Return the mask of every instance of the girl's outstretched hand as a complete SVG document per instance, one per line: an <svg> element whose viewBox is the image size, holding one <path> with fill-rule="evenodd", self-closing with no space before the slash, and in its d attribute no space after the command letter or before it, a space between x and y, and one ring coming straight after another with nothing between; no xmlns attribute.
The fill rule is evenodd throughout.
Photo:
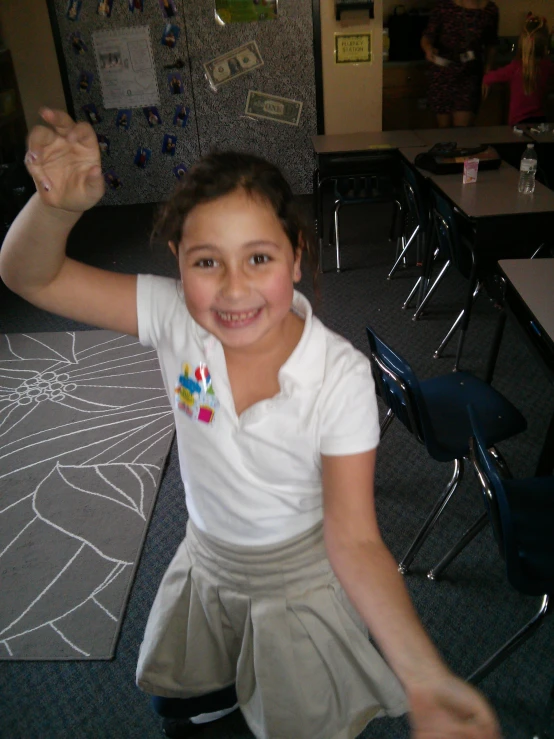
<svg viewBox="0 0 554 739"><path fill-rule="evenodd" d="M501 739L500 727L493 711L484 698L476 689L451 673L431 685L422 683L409 693L410 709L410 719L413 739Z"/></svg>
<svg viewBox="0 0 554 739"><path fill-rule="evenodd" d="M76 123L71 117L62 111L46 109L40 111L41 117L50 126L37 126L32 129L28 143L28 150L25 161L28 170L34 181L41 199L46 205L73 212L82 212L97 204L104 192L104 183L100 162L100 153L96 135L91 125L83 122Z"/></svg>

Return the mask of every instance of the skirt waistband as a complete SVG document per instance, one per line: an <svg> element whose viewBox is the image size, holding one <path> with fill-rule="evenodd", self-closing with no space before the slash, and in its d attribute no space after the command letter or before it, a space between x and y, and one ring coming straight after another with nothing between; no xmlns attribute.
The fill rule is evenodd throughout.
<svg viewBox="0 0 554 739"><path fill-rule="evenodd" d="M249 590L273 590L303 582L305 590L311 586L310 579L333 575L327 556L324 542L322 522L290 539L273 544L260 546L242 546L222 541L200 530L189 519L187 526L185 542L193 563L216 577L223 584L227 584L231 587L245 587Z"/></svg>

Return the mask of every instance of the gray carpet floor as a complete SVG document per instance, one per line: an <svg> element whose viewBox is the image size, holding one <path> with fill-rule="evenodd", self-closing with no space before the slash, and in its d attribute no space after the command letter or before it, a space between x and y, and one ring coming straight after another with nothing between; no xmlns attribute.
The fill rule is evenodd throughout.
<svg viewBox="0 0 554 739"><path fill-rule="evenodd" d="M160 579L185 531L186 513L176 451L172 448L126 613L115 657L111 662L29 663L0 662L0 736L6 739L56 739L70 737L93 739L155 739L161 736L159 719L150 710L148 700L134 685L135 662L146 619ZM452 565L439 583L426 580L425 573L483 508L474 474L469 470L455 499L422 549L406 582L423 621L451 667L465 677L529 618L539 605L535 599L521 596L510 588L490 531L486 528ZM367 352L365 325L370 324L411 362L420 379L452 370L454 343L443 359L432 360L432 354L462 303L465 284L456 274L449 275L431 304L428 315L416 323L399 307L416 277L410 266L391 281L384 279L393 260L394 246L387 242L387 210L361 211L351 208L343 216L344 272L321 274L317 312L327 325ZM433 462L419 444L400 426L393 425L380 446L377 471L377 509L384 538L395 556L399 559L451 472L448 466ZM116 271L176 274L169 250L148 244L151 211L148 206L115 208L99 208L85 215L71 236L69 253L83 261ZM497 710L506 739L531 739L553 680L554 623L553 619L484 681L480 686ZM552 387L524 344L514 326L508 321L493 384L512 400L528 419L529 429L500 447L517 477L531 475L554 403ZM0 285L0 332L77 330L88 328L46 313L27 304ZM477 301L464 352L463 367L482 376L498 311L484 296ZM403 739L410 734L405 718L375 720L362 734L363 739ZM204 730L205 739L246 739L252 736L238 713ZM312 279L306 271L301 289L312 298Z"/></svg>

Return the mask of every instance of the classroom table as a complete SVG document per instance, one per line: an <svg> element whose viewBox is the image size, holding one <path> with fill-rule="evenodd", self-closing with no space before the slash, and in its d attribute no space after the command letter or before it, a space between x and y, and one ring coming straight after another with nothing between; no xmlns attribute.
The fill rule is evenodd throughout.
<svg viewBox="0 0 554 739"><path fill-rule="evenodd" d="M462 147L467 147L487 144L492 146L502 144L520 143L524 141L530 141L528 133L518 134L514 132L512 126L503 126L464 127L448 128L426 129L414 131L424 146L431 146L439 142L455 142Z"/></svg>
<svg viewBox="0 0 554 739"><path fill-rule="evenodd" d="M530 124L522 125L521 127L524 131L525 135L537 143L547 143L551 144L554 143L554 124L550 123L547 131L539 133L537 131L537 124Z"/></svg>
<svg viewBox="0 0 554 739"><path fill-rule="evenodd" d="M534 141L545 149L548 143L548 155L539 155L545 166L546 181L550 183L552 145L550 139L554 134L532 134L526 125L522 134L515 133L512 126L499 126L435 129L402 130L313 136L312 140L316 162L314 172L314 195L318 243L321 256L323 247L323 185L343 176L371 173L372 164L384 159L390 162L391 173L396 169L398 152L412 163L416 154L439 142L455 141L460 147L471 147L486 144L497 147L501 157L507 159L517 168L525 144ZM478 191L462 190L461 175L457 180L455 175L440 175L436 183L442 189L447 186L451 192L446 194L454 202L458 199L462 201L458 206L463 211L470 209L469 218L480 219L478 239L495 238L495 218L514 214L532 216L536 221L531 224L524 218L519 218L515 232L507 228L508 219L503 219L503 228L511 240L522 239L527 240L532 231L542 231L543 227L536 219L544 219L544 212L548 213L547 219L550 223L552 204L543 185L539 181L532 200L521 200L517 192L517 169L508 174L507 165L503 165L501 178L491 172L480 171Z"/></svg>
<svg viewBox="0 0 554 739"><path fill-rule="evenodd" d="M517 259L499 260L498 265L505 282L504 306L514 320L527 344L542 366L551 382L554 383L554 258L542 259ZM554 415L553 413L538 461L535 474L539 476L552 474L554 465ZM494 348L496 360L501 332L497 344Z"/></svg>
<svg viewBox="0 0 554 739"><path fill-rule="evenodd" d="M434 174L418 168L418 172L443 193L461 213L470 220L474 233L476 249L485 249L492 244L500 246L519 243L539 243L554 234L554 192L537 181L533 195L523 195L518 192L519 171L502 161L500 167L494 170L484 170L478 172L477 182L464 185L461 173L453 174ZM422 149L415 147L399 148L400 155L413 166L417 155Z"/></svg>
<svg viewBox="0 0 554 739"><path fill-rule="evenodd" d="M532 196L518 193L519 171L502 161L499 169L479 171L476 183L463 184L462 173L441 175L431 173L416 167L419 174L425 177L430 186L448 199L459 218L458 224L460 233L470 245L472 256L472 267L468 282L468 286L455 365L457 368L461 355L464 338L469 323L474 293L478 280L489 279L495 272L497 260L512 257L531 257L538 247L554 237L554 192L538 182ZM419 296L420 301L429 283L433 259L432 243L427 243L425 250ZM399 149L400 155L411 165L415 167L415 158L421 149L411 147Z"/></svg>
<svg viewBox="0 0 554 739"><path fill-rule="evenodd" d="M330 154L337 154L353 152L364 152L381 149L396 149L400 147L421 146L424 145L414 130L398 130L397 131L363 132L344 134L318 135L311 137L316 156L320 157Z"/></svg>

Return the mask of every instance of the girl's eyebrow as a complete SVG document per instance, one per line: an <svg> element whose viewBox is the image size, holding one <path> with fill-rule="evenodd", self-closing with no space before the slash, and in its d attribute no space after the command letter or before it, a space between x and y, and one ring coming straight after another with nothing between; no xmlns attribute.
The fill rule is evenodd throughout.
<svg viewBox="0 0 554 739"><path fill-rule="evenodd" d="M213 245L208 243L204 244L200 244L189 247L185 247L185 252L187 255L189 254L208 249L212 249L217 248Z"/></svg>
<svg viewBox="0 0 554 739"><path fill-rule="evenodd" d="M243 244L241 248L249 249L247 248L268 247L276 249L280 248L275 242L264 240L252 240ZM197 244L189 247L185 246L185 253L188 255L200 251L211 249L218 251L220 250L216 245L209 243L202 244Z"/></svg>
<svg viewBox="0 0 554 739"><path fill-rule="evenodd" d="M279 248L278 244L272 241L264 240L255 240L247 242L243 245L244 248L259 247L261 246L265 247L270 246L268 247Z"/></svg>

